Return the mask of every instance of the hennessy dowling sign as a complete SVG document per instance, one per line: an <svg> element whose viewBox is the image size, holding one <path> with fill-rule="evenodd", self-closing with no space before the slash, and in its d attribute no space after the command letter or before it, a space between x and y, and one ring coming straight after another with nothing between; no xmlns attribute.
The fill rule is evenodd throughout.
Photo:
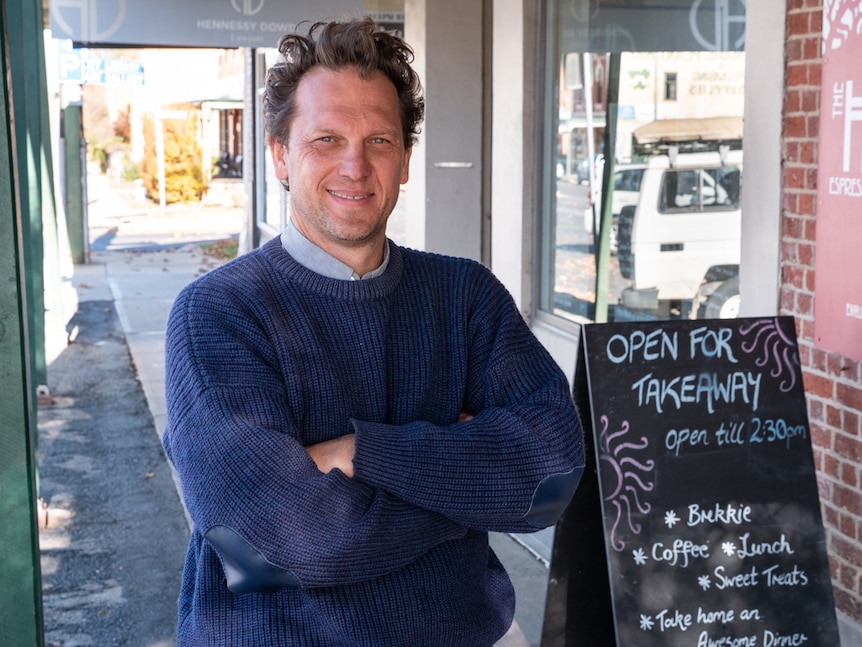
<svg viewBox="0 0 862 647"><path fill-rule="evenodd" d="M603 324L584 325L576 379L576 399L589 436L592 467L556 530L543 645L615 644L619 646L742 647L836 646L839 642L794 325L791 317L729 320Z"/></svg>
<svg viewBox="0 0 862 647"><path fill-rule="evenodd" d="M131 0L49 0L50 27L54 38L71 40L78 46L98 47L103 46L210 47L232 48L237 47L275 47L280 36L294 29L300 21L338 17L344 14L361 12L364 3L351 0L241 0L153 0L146 2Z"/></svg>

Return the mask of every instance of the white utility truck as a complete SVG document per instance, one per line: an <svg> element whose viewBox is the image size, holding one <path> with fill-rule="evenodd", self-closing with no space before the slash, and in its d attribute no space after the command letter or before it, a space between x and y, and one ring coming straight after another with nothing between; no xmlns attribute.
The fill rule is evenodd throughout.
<svg viewBox="0 0 862 647"><path fill-rule="evenodd" d="M645 162L637 204L621 208L618 224L618 256L621 275L632 283L620 295L620 305L631 311L651 311L660 317L731 318L738 316L741 223L742 119L728 118L665 120L650 123L635 130L633 137L634 153Z"/></svg>

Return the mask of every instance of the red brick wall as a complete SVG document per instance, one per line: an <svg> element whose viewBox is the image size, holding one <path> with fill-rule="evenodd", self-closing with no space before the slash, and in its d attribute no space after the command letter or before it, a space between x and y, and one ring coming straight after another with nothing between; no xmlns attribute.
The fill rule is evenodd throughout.
<svg viewBox="0 0 862 647"><path fill-rule="evenodd" d="M860 469L862 462L862 362L818 349L813 345L816 200L821 57L822 0L789 0L787 8L786 71L784 119L783 202L781 236L781 314L794 316L796 320L809 415L831 567L836 607L857 622L862 624L862 483Z"/></svg>

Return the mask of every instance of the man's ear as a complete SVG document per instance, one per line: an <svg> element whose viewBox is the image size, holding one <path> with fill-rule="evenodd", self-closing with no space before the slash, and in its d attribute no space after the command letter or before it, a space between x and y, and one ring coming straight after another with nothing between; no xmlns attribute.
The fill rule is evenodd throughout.
<svg viewBox="0 0 862 647"><path fill-rule="evenodd" d="M279 140L273 138L268 142L272 160L274 165L275 175L278 180L283 182L288 179L288 167L286 159L287 153L285 145Z"/></svg>
<svg viewBox="0 0 862 647"><path fill-rule="evenodd" d="M400 184L406 184L409 179L409 165L413 149L411 145L410 147L406 148L405 150L401 173Z"/></svg>

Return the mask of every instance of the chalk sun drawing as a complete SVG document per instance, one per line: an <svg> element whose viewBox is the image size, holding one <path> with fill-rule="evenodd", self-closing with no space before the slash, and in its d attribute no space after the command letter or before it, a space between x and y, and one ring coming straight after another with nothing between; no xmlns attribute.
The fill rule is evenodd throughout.
<svg viewBox="0 0 862 647"><path fill-rule="evenodd" d="M610 534L610 543L615 551L620 552L625 548L625 542L616 535L622 528L621 524L625 523L633 534L640 534L643 527L632 518L635 509L642 514L647 514L651 509L651 504L641 500L643 494L652 490L654 486L653 481L647 481L655 467L654 460L639 460L636 455L649 447L649 441L644 435L632 442L627 437L630 431L628 420L624 421L619 429L611 432L608 416L601 416L602 430L599 436L600 458L604 465L602 469L604 482L611 481L613 485L603 498L615 512L615 517Z"/></svg>
<svg viewBox="0 0 862 647"><path fill-rule="evenodd" d="M799 365L799 357L796 348L791 339L787 337L778 325L778 320L773 318L754 321L749 325L740 328L740 334L745 338L741 345L742 351L750 356L759 355L754 362L760 368L771 368L770 375L776 379L784 375L784 379L780 382L779 387L782 392L789 392L796 385L796 374L795 367Z"/></svg>

